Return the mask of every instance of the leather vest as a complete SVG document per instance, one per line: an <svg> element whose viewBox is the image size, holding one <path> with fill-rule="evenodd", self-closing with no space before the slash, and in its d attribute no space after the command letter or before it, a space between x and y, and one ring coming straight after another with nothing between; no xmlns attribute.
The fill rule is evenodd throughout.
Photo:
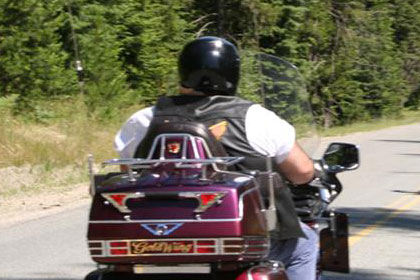
<svg viewBox="0 0 420 280"><path fill-rule="evenodd" d="M252 148L246 139L245 121L247 110L255 103L233 96L195 96L179 95L181 96L163 97L159 98L155 108L153 122L177 121L198 122L202 123L209 128L225 149L229 156L244 156L245 160L237 167L241 170L255 170L266 171L266 157ZM276 188L276 205L278 212L279 227L271 233L272 238L279 239L285 239L305 236L300 227L291 196L290 191L288 187Z"/></svg>

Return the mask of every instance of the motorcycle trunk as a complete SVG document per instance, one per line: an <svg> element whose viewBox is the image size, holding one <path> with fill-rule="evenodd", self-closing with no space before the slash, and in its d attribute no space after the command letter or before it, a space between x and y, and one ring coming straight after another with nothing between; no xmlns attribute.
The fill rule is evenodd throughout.
<svg viewBox="0 0 420 280"><path fill-rule="evenodd" d="M269 250L269 243L267 223L264 213L265 209L259 187L254 177L238 173L219 170L220 166L233 164L241 159L225 157L212 157L210 149L203 138L190 135L191 134L161 134L155 140L148 157L144 159L116 160L107 163L128 166L128 173L112 173L94 176L94 195L89 219L88 236L88 245L92 259L100 265L105 265L107 273L127 273L132 277L150 275L161 275L176 274L175 278L180 279L180 274L200 274L221 279L287 279L283 269L278 263L262 262Z"/></svg>

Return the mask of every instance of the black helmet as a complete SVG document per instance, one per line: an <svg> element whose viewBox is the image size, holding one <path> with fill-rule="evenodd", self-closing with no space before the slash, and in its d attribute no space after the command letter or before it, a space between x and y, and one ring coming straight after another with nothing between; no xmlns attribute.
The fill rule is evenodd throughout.
<svg viewBox="0 0 420 280"><path fill-rule="evenodd" d="M240 61L238 52L235 46L231 43L224 39L216 37L201 37L187 44L183 49L179 58L178 67L181 83L183 87L190 88L200 91L208 95L233 95L235 94L239 78Z"/></svg>

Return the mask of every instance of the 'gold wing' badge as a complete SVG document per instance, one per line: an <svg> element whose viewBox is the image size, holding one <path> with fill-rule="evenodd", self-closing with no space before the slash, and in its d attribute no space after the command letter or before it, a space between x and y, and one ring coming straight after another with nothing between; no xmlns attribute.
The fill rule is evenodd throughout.
<svg viewBox="0 0 420 280"><path fill-rule="evenodd" d="M213 135L214 135L217 140L220 140L227 130L227 121L223 121L209 127L209 129Z"/></svg>

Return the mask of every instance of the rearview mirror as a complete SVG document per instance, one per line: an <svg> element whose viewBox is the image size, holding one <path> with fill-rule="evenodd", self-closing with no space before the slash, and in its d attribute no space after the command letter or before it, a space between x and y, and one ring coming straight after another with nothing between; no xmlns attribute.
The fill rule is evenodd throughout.
<svg viewBox="0 0 420 280"><path fill-rule="evenodd" d="M322 158L324 166L328 171L336 173L348 170L353 170L359 167L359 147L353 144L343 143L339 143L335 142L330 144L326 150Z"/></svg>

